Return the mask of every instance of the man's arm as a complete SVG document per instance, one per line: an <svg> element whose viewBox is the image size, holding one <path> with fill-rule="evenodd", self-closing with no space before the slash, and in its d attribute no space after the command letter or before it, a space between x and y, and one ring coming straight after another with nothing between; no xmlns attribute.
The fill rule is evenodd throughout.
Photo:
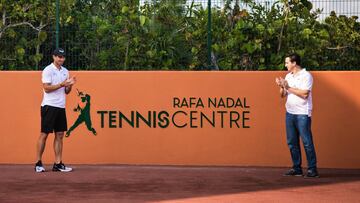
<svg viewBox="0 0 360 203"><path fill-rule="evenodd" d="M283 86L285 90L286 91L290 93L294 94L299 97L305 99L307 99L309 95L310 91L311 90L305 90L297 88L294 88L289 86L287 81L285 79L283 82Z"/></svg>
<svg viewBox="0 0 360 203"><path fill-rule="evenodd" d="M72 89L72 85L65 87L65 93L68 94L70 93Z"/></svg>
<svg viewBox="0 0 360 203"><path fill-rule="evenodd" d="M302 90L297 88L287 87L287 91L293 94L295 94L295 95L304 99L307 99L309 95L310 91L311 90Z"/></svg>
<svg viewBox="0 0 360 203"><path fill-rule="evenodd" d="M62 83L54 85L51 85L51 83L43 83L43 88L46 93L49 93L59 89L63 87L69 86L69 83L65 81L62 82Z"/></svg>
<svg viewBox="0 0 360 203"><path fill-rule="evenodd" d="M285 88L281 87L280 88L280 94L281 98L283 98L287 96L287 90Z"/></svg>

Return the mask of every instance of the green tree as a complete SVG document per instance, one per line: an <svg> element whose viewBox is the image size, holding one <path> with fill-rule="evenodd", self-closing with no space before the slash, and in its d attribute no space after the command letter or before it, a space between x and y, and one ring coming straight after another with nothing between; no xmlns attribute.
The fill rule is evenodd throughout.
<svg viewBox="0 0 360 203"><path fill-rule="evenodd" d="M47 14L51 13L44 4L45 1L34 0L30 1L21 0L19 1L1 0L0 3L0 14L1 18L0 27L0 41L5 42L11 41L12 45L10 47L8 43L0 43L0 56L2 63L0 68L8 67L10 69L14 69L20 66L36 66L42 57L39 48L46 38L46 33L42 30L49 24L50 18ZM26 52L32 49L36 49L35 54L31 55ZM45 4L50 4L48 0Z"/></svg>
<svg viewBox="0 0 360 203"><path fill-rule="evenodd" d="M61 0L60 17L60 45L68 52L65 64L70 69L105 70L202 70L207 68L207 36L208 10L198 1L150 0L141 5L138 0ZM284 68L283 62L285 55L291 52L298 52L303 58L303 65L309 69L348 67L359 70L360 62L360 26L357 17L338 16L334 12L323 21L318 19L321 10L314 10L310 0L280 0L268 5L259 4L252 0L224 0L224 7L212 7L212 47L213 65L221 70L280 70ZM0 0L0 69L37 69L51 62L51 53L55 45L55 0L22 0L16 1Z"/></svg>

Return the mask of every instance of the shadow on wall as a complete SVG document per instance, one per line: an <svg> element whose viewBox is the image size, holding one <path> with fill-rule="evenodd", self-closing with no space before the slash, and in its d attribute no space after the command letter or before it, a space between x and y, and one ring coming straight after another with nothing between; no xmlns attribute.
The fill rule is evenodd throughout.
<svg viewBox="0 0 360 203"><path fill-rule="evenodd" d="M335 165L339 165L350 168L360 168L360 148L352 143L359 143L360 127L360 96L357 84L359 84L358 77L360 73L354 72L337 72L337 75L332 72L313 72L314 79L313 100L314 104L313 115L313 121L312 126L318 159L318 163L320 167L327 167ZM327 153L322 154L321 151L326 151Z"/></svg>

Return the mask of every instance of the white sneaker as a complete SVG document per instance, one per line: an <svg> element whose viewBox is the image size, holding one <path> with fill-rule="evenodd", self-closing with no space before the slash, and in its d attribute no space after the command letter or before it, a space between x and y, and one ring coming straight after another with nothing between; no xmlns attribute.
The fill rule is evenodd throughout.
<svg viewBox="0 0 360 203"><path fill-rule="evenodd" d="M68 167L67 167L61 162L58 164L54 163L52 171L67 172L71 172L72 170L72 168Z"/></svg>
<svg viewBox="0 0 360 203"><path fill-rule="evenodd" d="M41 172L45 172L45 168L43 166L41 161L39 161L39 162L35 164L35 172L40 173Z"/></svg>

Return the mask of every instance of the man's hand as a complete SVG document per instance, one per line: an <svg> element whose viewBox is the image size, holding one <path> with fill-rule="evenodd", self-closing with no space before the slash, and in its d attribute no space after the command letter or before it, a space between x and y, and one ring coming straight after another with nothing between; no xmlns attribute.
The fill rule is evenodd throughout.
<svg viewBox="0 0 360 203"><path fill-rule="evenodd" d="M285 80L283 80L282 83L282 87L286 89L287 91L290 87L287 81Z"/></svg>
<svg viewBox="0 0 360 203"><path fill-rule="evenodd" d="M74 85L75 84L77 80L76 81L76 76L74 76L68 79L68 80L70 83L70 85Z"/></svg>
<svg viewBox="0 0 360 203"><path fill-rule="evenodd" d="M74 76L70 78L65 81L65 83L69 86L65 86L65 93L68 94L71 92L72 87L76 82L76 77Z"/></svg>
<svg viewBox="0 0 360 203"><path fill-rule="evenodd" d="M74 77L76 76L72 77L63 81L64 82L60 83L61 87L68 87L74 85L76 82L76 77Z"/></svg>
<svg viewBox="0 0 360 203"><path fill-rule="evenodd" d="M281 77L276 77L275 81L278 86L280 87L281 85Z"/></svg>
<svg viewBox="0 0 360 203"><path fill-rule="evenodd" d="M286 88L288 85L287 81L281 77L277 77L275 80L276 84L280 87L280 95L282 98L286 96L287 94Z"/></svg>
<svg viewBox="0 0 360 203"><path fill-rule="evenodd" d="M70 79L67 79L62 82L60 84L61 87L68 87L72 85L71 83L72 82L68 80Z"/></svg>
<svg viewBox="0 0 360 203"><path fill-rule="evenodd" d="M276 84L280 87L283 87L284 89L284 85L286 81L286 80L281 77L277 77L275 80Z"/></svg>

